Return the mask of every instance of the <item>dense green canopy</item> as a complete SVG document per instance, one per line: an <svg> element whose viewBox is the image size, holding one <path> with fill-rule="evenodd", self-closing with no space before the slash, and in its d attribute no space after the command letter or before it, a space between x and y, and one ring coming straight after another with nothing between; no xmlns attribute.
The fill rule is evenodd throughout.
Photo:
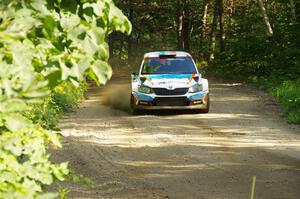
<svg viewBox="0 0 300 199"><path fill-rule="evenodd" d="M293 0L178 0L155 0L151 1L141 0L125 0L115 2L126 14L133 25L133 33L128 37L115 33L110 36L109 42L112 58L111 62L117 65L128 62L136 67L139 62L144 50L185 50L191 52L193 57L197 59L202 68L208 66L209 73L226 78L232 78L254 82L270 90L283 106L289 121L300 123L300 89L300 63L300 2Z"/></svg>

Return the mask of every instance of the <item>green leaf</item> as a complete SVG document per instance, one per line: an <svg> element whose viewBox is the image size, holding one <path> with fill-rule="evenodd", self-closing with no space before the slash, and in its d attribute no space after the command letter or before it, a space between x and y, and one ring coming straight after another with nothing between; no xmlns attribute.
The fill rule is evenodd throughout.
<svg viewBox="0 0 300 199"><path fill-rule="evenodd" d="M59 139L58 134L52 131L53 132L50 132L48 133L49 139L54 145L58 147L62 147L61 143Z"/></svg>
<svg viewBox="0 0 300 199"><path fill-rule="evenodd" d="M101 17L103 14L103 10L105 6L105 2L103 1L98 1L95 3L87 3L83 4L83 7L84 9L89 8L89 9L91 8L93 9L93 13L99 17Z"/></svg>
<svg viewBox="0 0 300 199"><path fill-rule="evenodd" d="M4 117L5 122L5 126L11 131L17 131L24 128L29 127L33 124L26 118L25 117L18 114L13 114L15 115L9 115Z"/></svg>
<svg viewBox="0 0 300 199"><path fill-rule="evenodd" d="M47 34L47 36L52 37L54 34L54 30L55 30L57 25L55 19L54 21L53 17L48 15L48 16L45 17L43 21L43 27L45 30Z"/></svg>
<svg viewBox="0 0 300 199"><path fill-rule="evenodd" d="M61 13L61 16L60 23L63 29L64 29L68 32L71 32L74 28L80 24L80 18L76 15L74 15L70 13Z"/></svg>
<svg viewBox="0 0 300 199"><path fill-rule="evenodd" d="M21 155L23 150L22 145L22 141L20 137L13 136L9 138L6 141L6 143L4 147L7 151L9 151L16 156L20 156Z"/></svg>
<svg viewBox="0 0 300 199"><path fill-rule="evenodd" d="M111 78L112 74L112 70L108 63L100 60L97 60L91 67L91 68L93 72L96 76L99 83L101 84L105 84L107 81L107 80Z"/></svg>
<svg viewBox="0 0 300 199"><path fill-rule="evenodd" d="M127 32L129 34L131 33L132 29L131 23L128 21L127 17L123 15L122 11L115 6L113 2L111 2L110 6L109 15L109 19L110 23L112 23L114 28L118 31L125 32Z"/></svg>
<svg viewBox="0 0 300 199"><path fill-rule="evenodd" d="M0 105L0 112L4 113L19 112L24 111L29 109L29 108L24 101L25 100L17 99L10 99L12 100L1 102Z"/></svg>
<svg viewBox="0 0 300 199"><path fill-rule="evenodd" d="M94 55L98 50L98 46L94 39L88 35L84 38L83 42L83 46L82 44L83 49L85 49L85 51L86 51L90 54Z"/></svg>
<svg viewBox="0 0 300 199"><path fill-rule="evenodd" d="M1 177L1 181L3 182L7 181L8 182L14 183L15 182L17 178L17 174L13 172L3 171L4 172L0 172Z"/></svg>
<svg viewBox="0 0 300 199"><path fill-rule="evenodd" d="M49 12L46 6L47 3L46 0L32 0L31 4L32 6L36 11L40 12L42 16L44 16L48 14Z"/></svg>

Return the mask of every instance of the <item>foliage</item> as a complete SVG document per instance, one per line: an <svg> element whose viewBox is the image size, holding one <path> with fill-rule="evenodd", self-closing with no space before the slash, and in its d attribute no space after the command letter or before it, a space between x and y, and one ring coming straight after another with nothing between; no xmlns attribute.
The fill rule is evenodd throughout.
<svg viewBox="0 0 300 199"><path fill-rule="evenodd" d="M111 0L56 0L52 1L40 0L2 0L0 4L0 130L0 198L54 198L58 194L48 193L43 193L44 186L50 184L55 180L63 180L68 172L66 163L54 164L49 161L49 155L45 152L49 143L61 148L57 135L42 128L41 125L46 126L53 122L47 115L57 114L60 110L50 108L48 113L43 111L46 120L41 114L40 118L27 118L25 112L33 111L36 106L46 100L44 110L48 111L47 107L54 104L63 110L70 108L63 103L70 103L77 98L76 93L69 95L61 94L61 83L68 81L78 87L86 75L100 84L104 84L112 75L111 67L107 63L109 55L106 37L114 30L125 32L130 32L131 26L127 19Z"/></svg>
<svg viewBox="0 0 300 199"><path fill-rule="evenodd" d="M274 96L282 107L288 122L294 124L299 124L300 122L300 83L298 79L298 81L286 80L280 80L280 78L272 76L268 76L270 77L258 77L260 78L255 77L249 80L252 84L253 83L266 90Z"/></svg>
<svg viewBox="0 0 300 199"><path fill-rule="evenodd" d="M60 188L59 191L59 199L67 199L67 194L71 191L68 189L64 188Z"/></svg>
<svg viewBox="0 0 300 199"><path fill-rule="evenodd" d="M141 0L116 0L117 5L122 8L133 23L133 34L127 37L117 33L110 35L110 45L114 48L110 49L113 55L112 63L118 62L117 59L121 59L119 62L125 65L124 60L135 67L140 63L140 58L145 50L181 50L179 43L181 39L180 35L183 28L187 29L189 44L184 50L189 51L198 61L200 68L206 65L206 61L210 67L206 67L209 74L216 75L225 78L231 78L249 81L256 80L260 81L264 79L264 84L268 84L272 88L276 90L281 83L288 80L295 82L299 81L300 73L300 5L299 1L293 0L262 0L264 6L274 34L268 34L264 16L258 0L253 1L237 0L205 0L201 1L191 0L181 0L171 1L155 0L151 1ZM221 26L219 25L214 29L213 23L216 13L218 20L218 25L222 16L225 35L222 35ZM188 24L184 28L180 22L183 16ZM205 11L205 5L207 5L207 11L206 20L202 21ZM225 39L225 50L221 48L222 38ZM222 14L218 8L222 6L224 12ZM214 40L215 42L215 48L212 46ZM214 53L214 59L211 58Z"/></svg>
<svg viewBox="0 0 300 199"><path fill-rule="evenodd" d="M227 30L226 39L227 50L223 53L218 53L217 59L210 62L210 67L209 72L222 77L238 79L253 82L264 87L274 95L283 108L288 121L291 123L300 123L300 111L298 102L299 92L298 88L300 75L300 49L299 31L300 33L299 19L293 19L291 15L290 1L271 1L266 4L271 23L275 33L271 35L266 34L264 23L262 22L260 13L257 2L253 1L249 3L237 3L234 14L225 17L230 23L230 30Z"/></svg>
<svg viewBox="0 0 300 199"><path fill-rule="evenodd" d="M135 64L136 67L141 60L140 59L145 50L151 50L176 49L176 9L177 11L176 1L171 1L155 0L151 1L141 0L115 0L116 4L121 8L130 19L133 25L133 30L131 36L125 37L117 32L110 35L109 43L111 47L112 57L113 58L112 63L119 63L116 65L127 65L123 63L128 61L131 51L131 58L132 62L129 64ZM132 18L130 15L130 11L132 11Z"/></svg>
<svg viewBox="0 0 300 199"><path fill-rule="evenodd" d="M84 177L81 175L77 175L74 171L70 171L69 175L68 176L70 181L74 183L82 183L87 185L91 185L95 184L94 180L88 177Z"/></svg>
<svg viewBox="0 0 300 199"><path fill-rule="evenodd" d="M79 99L81 98L83 93L86 89L87 85L83 83L79 86L75 88L73 85L67 82L64 82L64 83L56 87L52 95L53 100L53 104L54 104L59 108L61 112L65 112L70 110L78 100Z"/></svg>
<svg viewBox="0 0 300 199"><path fill-rule="evenodd" d="M77 103L83 96L84 92L87 88L87 84L84 82L80 83L80 85L76 87L72 83L68 82L63 82L54 88L50 96L45 99L44 103L37 105L33 106L31 110L25 113L26 117L39 124L43 127L47 129L51 129L56 130L56 125L57 127L59 117L62 113L70 111Z"/></svg>
<svg viewBox="0 0 300 199"><path fill-rule="evenodd" d="M287 118L290 123L300 123L300 82L288 81L284 81L283 83L277 86L274 86L273 91L272 90L273 95L277 97L278 101L283 105L285 114L286 114Z"/></svg>
<svg viewBox="0 0 300 199"><path fill-rule="evenodd" d="M68 174L67 163L63 163L59 165L54 165L48 160L49 156L46 152L47 146L50 141L57 146L61 147L57 135L46 131L37 126L27 127L29 128L25 128L15 131L4 131L0 137L1 165L0 198L32 198L36 196L36 193L42 191L42 185L48 185L52 183L54 179L63 180L65 175Z"/></svg>

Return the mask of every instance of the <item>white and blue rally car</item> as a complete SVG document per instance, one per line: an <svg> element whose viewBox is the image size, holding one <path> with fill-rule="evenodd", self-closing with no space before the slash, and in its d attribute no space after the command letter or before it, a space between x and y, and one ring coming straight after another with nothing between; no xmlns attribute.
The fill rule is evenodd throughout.
<svg viewBox="0 0 300 199"><path fill-rule="evenodd" d="M132 82L132 87L130 107L133 113L136 113L142 110L180 109L194 109L204 113L208 113L210 105L208 81L207 79L202 78L202 73L199 72L194 61L189 53L181 51L157 51L144 53L144 58L141 64L139 71L133 72L131 76Z"/></svg>

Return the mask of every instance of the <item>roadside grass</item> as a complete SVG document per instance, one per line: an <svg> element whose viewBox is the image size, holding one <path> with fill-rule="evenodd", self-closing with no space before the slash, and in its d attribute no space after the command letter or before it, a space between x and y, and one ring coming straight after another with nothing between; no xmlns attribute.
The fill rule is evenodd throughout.
<svg viewBox="0 0 300 199"><path fill-rule="evenodd" d="M273 76L268 76L270 77L263 77L257 78L255 77L249 78L248 82L253 83L266 90L273 96L274 96L281 106L283 108L284 114L288 122L288 123L295 124L300 124L300 81L298 80L291 80L277 79Z"/></svg>
<svg viewBox="0 0 300 199"><path fill-rule="evenodd" d="M250 75L246 73L245 74L241 72L237 73L231 70L227 70L227 74L224 70L224 67L228 69L228 66L223 66L222 68L218 68L215 66L206 67L209 76L224 78L232 80L236 80L254 84L260 88L262 88L270 94L275 97L275 98L282 108L284 112L284 116L285 116L288 123L293 124L300 124L300 80L296 78L292 78L287 75L277 74L260 76L260 77Z"/></svg>
<svg viewBox="0 0 300 199"><path fill-rule="evenodd" d="M77 105L78 101L82 98L87 88L87 83L81 83L79 87L76 87L72 84L68 82L65 82L55 87L53 93L45 100L43 104L37 106L33 106L31 110L25 113L25 116L36 122L46 129L57 130L57 125L60 117L63 113L71 111L73 107Z"/></svg>
<svg viewBox="0 0 300 199"><path fill-rule="evenodd" d="M84 94L88 87L88 85L86 82L82 82L78 87L74 86L71 82L64 82L59 85L55 87L52 93L42 104L37 106L33 106L31 110L27 111L25 114L26 117L39 124L44 128L49 130L53 130L60 131L57 127L59 120L60 116L61 116L65 113L70 112L77 106L79 102L84 96ZM68 175L68 181L75 183L82 183L86 185L93 185L95 182L91 178L76 174L72 169ZM71 189L65 188L59 186L57 190L59 199L66 199L69 192L73 191Z"/></svg>
<svg viewBox="0 0 300 199"><path fill-rule="evenodd" d="M276 98L282 106L283 107L285 116L286 116L289 123L298 124L300 124L300 82L298 81L284 81L284 82L271 88L271 91L272 95L276 97Z"/></svg>

